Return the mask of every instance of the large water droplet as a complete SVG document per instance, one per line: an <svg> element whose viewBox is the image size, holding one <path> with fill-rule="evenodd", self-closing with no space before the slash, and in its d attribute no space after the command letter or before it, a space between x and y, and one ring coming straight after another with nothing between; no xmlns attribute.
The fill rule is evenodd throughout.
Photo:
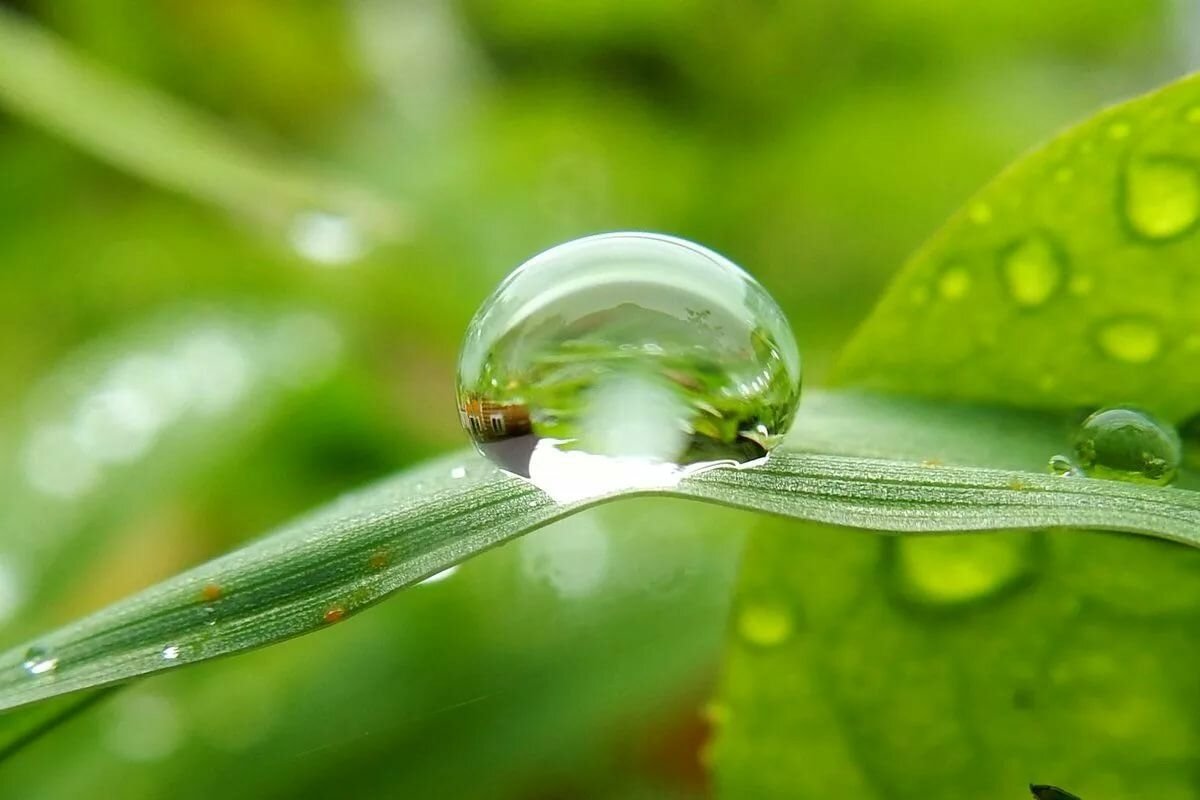
<svg viewBox="0 0 1200 800"><path fill-rule="evenodd" d="M1103 353L1116 360L1132 364L1143 364L1152 361L1158 354L1162 345L1162 337L1158 326L1150 320L1139 317L1123 317L1103 323L1096 331L1097 344Z"/></svg>
<svg viewBox="0 0 1200 800"><path fill-rule="evenodd" d="M1085 419L1075 437L1074 447L1078 463L1089 476L1165 485L1174 478L1180 465L1182 450L1179 436L1174 428L1142 410L1128 407L1120 407L1100 410Z"/></svg>
<svg viewBox="0 0 1200 800"><path fill-rule="evenodd" d="M47 648L40 646L29 647L26 653L22 666L28 674L35 676L52 672L57 668L59 660L57 656Z"/></svg>
<svg viewBox="0 0 1200 800"><path fill-rule="evenodd" d="M1028 308L1040 306L1053 297L1063 283L1065 270L1064 259L1061 249L1048 235L1037 233L1024 238L1012 244L1001 253L999 264L1002 281L1010 296L1017 305Z"/></svg>
<svg viewBox="0 0 1200 800"><path fill-rule="evenodd" d="M1133 231L1144 238L1154 240L1168 240L1189 232L1200 218L1200 171L1190 162L1168 157L1138 158L1129 164L1124 174L1124 212Z"/></svg>
<svg viewBox="0 0 1200 800"><path fill-rule="evenodd" d="M670 237L643 233L616 233L588 237L553 248L529 260L508 277L479 310L468 332L459 361L458 396L461 421L480 451L499 466L530 479L557 500L567 501L628 488L666 488L689 472L723 463L741 464L763 458L789 428L799 397L800 357L783 313L761 286L729 260L696 244Z"/></svg>

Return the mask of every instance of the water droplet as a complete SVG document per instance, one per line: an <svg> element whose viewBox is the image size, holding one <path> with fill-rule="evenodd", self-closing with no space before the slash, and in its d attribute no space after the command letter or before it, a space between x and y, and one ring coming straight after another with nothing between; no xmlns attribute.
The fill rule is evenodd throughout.
<svg viewBox="0 0 1200 800"><path fill-rule="evenodd" d="M1049 459L1048 466L1050 473L1059 477L1082 477L1084 473L1068 456L1061 454L1056 454Z"/></svg>
<svg viewBox="0 0 1200 800"><path fill-rule="evenodd" d="M1101 351L1113 359L1132 364L1143 364L1152 361L1158 354L1162 345L1162 338L1158 326L1152 321L1139 317L1124 317L1106 322L1097 329L1096 340Z"/></svg>
<svg viewBox="0 0 1200 800"><path fill-rule="evenodd" d="M450 477L456 480L464 478L466 475L466 468L461 466L455 467L450 471Z"/></svg>
<svg viewBox="0 0 1200 800"><path fill-rule="evenodd" d="M1200 172L1191 162L1169 157L1138 158L1129 164L1124 173L1123 188L1124 212L1133 232L1146 239L1158 241L1169 240L1190 232L1200 218Z"/></svg>
<svg viewBox="0 0 1200 800"><path fill-rule="evenodd" d="M203 623L207 626L214 626L216 623L216 608L210 605L201 607L200 612Z"/></svg>
<svg viewBox="0 0 1200 800"><path fill-rule="evenodd" d="M559 502L630 488L658 488L673 485L686 473L720 464L742 464L763 458L789 428L799 397L800 357L784 315L763 288L731 262L700 246L667 236L639 233L617 233L589 237L558 246L529 260L505 280L477 314L468 331L459 362L458 395L461 422L481 453L508 471L527 477Z"/></svg>
<svg viewBox="0 0 1200 800"><path fill-rule="evenodd" d="M902 589L906 595L917 601L940 605L964 603L981 599L1007 587L1028 571L1029 535L1015 532L999 534L990 532L984 535L927 536L902 536L896 542L896 567Z"/></svg>
<svg viewBox="0 0 1200 800"><path fill-rule="evenodd" d="M971 277L966 268L960 265L951 265L942 272L937 281L937 288L940 296L947 300L959 300L967 294L971 285Z"/></svg>
<svg viewBox="0 0 1200 800"><path fill-rule="evenodd" d="M52 672L57 668L59 661L58 657L45 647L38 646L28 648L22 666L29 675L37 676Z"/></svg>
<svg viewBox="0 0 1200 800"><path fill-rule="evenodd" d="M460 569L460 565L452 565L420 581L418 585L425 585L437 583L445 580L453 576Z"/></svg>
<svg viewBox="0 0 1200 800"><path fill-rule="evenodd" d="M993 212L991 207L987 203L981 202L975 202L968 208L968 218L976 224L985 224L991 221L993 217Z"/></svg>
<svg viewBox="0 0 1200 800"><path fill-rule="evenodd" d="M1175 477L1182 457L1182 448L1179 436L1174 428L1142 410L1129 407L1117 407L1100 410L1088 417L1082 424L1074 439L1074 449L1078 463L1089 476L1165 485Z"/></svg>
<svg viewBox="0 0 1200 800"><path fill-rule="evenodd" d="M999 264L1002 281L1013 301L1021 307L1030 308L1041 306L1054 296L1063 282L1065 270L1064 259L1061 248L1047 234L1037 233L1017 241L1002 251Z"/></svg>
<svg viewBox="0 0 1200 800"><path fill-rule="evenodd" d="M1128 138L1132 131L1132 127L1128 122L1122 121L1116 121L1107 126L1106 133L1109 138L1115 140L1122 140Z"/></svg>
<svg viewBox="0 0 1200 800"><path fill-rule="evenodd" d="M176 645L168 645L161 650L161 655L164 660L173 661L178 660L181 654L181 648Z"/></svg>
<svg viewBox="0 0 1200 800"><path fill-rule="evenodd" d="M362 257L366 248L362 234L352 220L340 214L323 211L309 211L296 215L288 231L289 242L299 255L318 265L332 267L348 265Z"/></svg>
<svg viewBox="0 0 1200 800"><path fill-rule="evenodd" d="M790 610L783 604L773 601L759 602L746 602L739 612L736 623L738 632L745 641L758 647L774 647L783 643L793 634L794 622Z"/></svg>

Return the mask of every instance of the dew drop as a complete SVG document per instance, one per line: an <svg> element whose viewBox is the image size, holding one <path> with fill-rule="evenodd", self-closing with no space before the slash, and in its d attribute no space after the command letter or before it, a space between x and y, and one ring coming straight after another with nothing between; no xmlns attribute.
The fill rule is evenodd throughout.
<svg viewBox="0 0 1200 800"><path fill-rule="evenodd" d="M1028 571L1028 536L1013 532L998 535L994 532L984 535L931 536L906 536L896 540L897 554L896 566L903 590L912 599L936 605L960 604L985 598L1010 585Z"/></svg>
<svg viewBox="0 0 1200 800"><path fill-rule="evenodd" d="M22 666L27 673L32 676L37 676L53 672L57 668L59 661L58 657L45 647L37 646L28 648Z"/></svg>
<svg viewBox="0 0 1200 800"><path fill-rule="evenodd" d="M783 643L793 634L794 624L792 615L786 606L776 602L749 602L740 609L737 618L737 629L740 636L748 643L760 647L774 647Z"/></svg>
<svg viewBox="0 0 1200 800"><path fill-rule="evenodd" d="M176 645L168 645L161 650L161 655L164 660L170 661L174 661L178 660L181 654L181 648Z"/></svg>
<svg viewBox="0 0 1200 800"><path fill-rule="evenodd" d="M938 292L941 297L951 301L960 299L966 295L970 289L971 283L971 277L966 268L960 265L951 265L945 269L939 277L937 283Z"/></svg>
<svg viewBox="0 0 1200 800"><path fill-rule="evenodd" d="M1011 298L1019 307L1030 308L1041 306L1053 297L1063 282L1065 270L1064 259L1060 248L1048 235L1037 233L1019 240L1002 251L999 264L1002 281Z"/></svg>
<svg viewBox="0 0 1200 800"><path fill-rule="evenodd" d="M976 202L971 205L968 210L968 216L970 220L976 224L985 224L991 221L993 217L993 212L991 206L983 202Z"/></svg>
<svg viewBox="0 0 1200 800"><path fill-rule="evenodd" d="M1068 456L1061 454L1056 454L1049 459L1048 465L1048 469L1051 474L1060 477L1083 477L1084 473Z"/></svg>
<svg viewBox="0 0 1200 800"><path fill-rule="evenodd" d="M1123 192L1124 212L1132 231L1145 239L1158 241L1169 240L1191 231L1200 217L1200 172L1191 162L1169 157L1139 158L1131 162L1124 171Z"/></svg>
<svg viewBox="0 0 1200 800"><path fill-rule="evenodd" d="M1177 472L1182 458L1182 447L1179 435L1174 428L1145 411L1130 407L1114 407L1095 412L1082 423L1074 439L1074 451L1080 467L1091 477L1164 485L1172 481Z"/></svg>
<svg viewBox="0 0 1200 800"><path fill-rule="evenodd" d="M762 287L730 261L698 245L672 237L642 233L616 233L588 237L561 245L532 258L510 275L479 310L469 328L459 360L458 393L460 420L480 452L504 469L529 479L557 500L565 502L629 488L659 488L673 485L685 474L720 464L742 464L762 459L789 428L799 399L800 356L783 313Z"/></svg>
<svg viewBox="0 0 1200 800"><path fill-rule="evenodd" d="M1158 355L1162 345L1162 338L1158 326L1150 320L1139 317L1122 317L1104 323L1097 329L1096 340L1101 352L1118 361L1133 364L1142 364L1150 362Z"/></svg>
<svg viewBox="0 0 1200 800"><path fill-rule="evenodd" d="M1116 121L1107 126L1106 133L1109 138L1115 140L1122 140L1128 138L1132 131L1132 127L1128 122L1122 121Z"/></svg>

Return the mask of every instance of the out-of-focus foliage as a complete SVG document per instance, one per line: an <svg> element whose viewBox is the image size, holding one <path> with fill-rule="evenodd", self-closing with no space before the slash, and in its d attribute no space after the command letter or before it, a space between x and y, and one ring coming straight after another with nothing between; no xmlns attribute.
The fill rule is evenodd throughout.
<svg viewBox="0 0 1200 800"><path fill-rule="evenodd" d="M288 392L241 431L211 434L205 458L124 463L163 490L90 495L86 514L70 514L73 546L35 582L17 570L0 573L0 600L13 597L5 639L69 619L217 553L350 486L461 442L451 398L453 354L469 315L503 273L535 250L569 237L606 229L653 228L697 239L722 251L758 275L789 313L815 380L901 260L982 182L1029 145L1099 105L1162 82L1199 62L1186 3L1101 1L1081 12L1069 4L895 1L553 3L348 0L344 2L19 0L5 5L131 82L165 93L257 151L308 160L413 212L408 240L382 243L332 217L308 213L273 229L108 165L9 109L0 124L0 445L15 464L41 416L31 389L76 362L76 352L184 306L299 309L331 321L342 347L324 379ZM600 528L560 560L509 546L474 562L455 576L328 632L253 655L157 679L92 710L0 768L27 797L221 795L254 797L329 796L446 789L446 796L688 797L704 791L696 751L706 732L697 715L715 668L736 536L749 517L644 508L578 517ZM620 536L592 589L563 592L521 565L552 563L551 574L596 563L595 542ZM28 484L0 485L0 508ZM1 558L21 531L0 530ZM648 575L652 555L671 568ZM57 516L62 497L42 499Z"/></svg>
<svg viewBox="0 0 1200 800"><path fill-rule="evenodd" d="M1051 781L1087 797L1187 797L1195 794L1197 725L1191 710L1200 696L1200 683L1185 665L1200 607L1200 553L1193 549L1096 533L1058 531L993 538L868 540L818 526L768 524L752 541L734 615L722 711L728 727L719 744L721 785L730 796L791 797L820 793L935 798L1016 795L1030 782ZM1192 230L1200 220L1200 173L1192 156L1190 128L1200 122L1198 83L1190 79L1105 112L1008 171L975 199L903 271L847 350L846 379L909 393L981 396L996 402L1054 407L1133 401L1180 416L1194 412L1196 258ZM779 759L779 752L811 752L816 761Z"/></svg>

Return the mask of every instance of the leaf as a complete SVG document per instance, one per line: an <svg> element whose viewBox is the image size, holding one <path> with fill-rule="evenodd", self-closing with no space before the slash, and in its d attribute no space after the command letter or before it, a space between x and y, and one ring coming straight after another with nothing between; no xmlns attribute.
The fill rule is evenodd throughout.
<svg viewBox="0 0 1200 800"><path fill-rule="evenodd" d="M559 505L528 483L498 470L477 456L461 454L430 463L338 501L249 546L190 571L73 624L0 654L0 708L9 708L75 690L107 684L256 647L331 625L392 593L478 553L599 501ZM991 468L925 465L909 461L793 452L777 454L764 468L715 470L692 477L673 490L657 492L837 524L898 531L935 531L1057 525L1107 527L1200 544L1200 495L1190 492ZM981 410L945 413L943 426L933 417L923 446L936 446L953 461L976 453L974 427L963 422L989 417L1015 440L1042 441L1043 451L1059 446L1044 416ZM893 410L886 401L832 396L815 405L807 423L811 429L833 430L846 424L831 413L823 426L815 412L824 408L857 407L860 423L872 412L886 418ZM897 451L914 446L906 430L896 429ZM888 423L860 426L877 435ZM857 436L848 431L846 446L853 450Z"/></svg>
<svg viewBox="0 0 1200 800"><path fill-rule="evenodd" d="M1200 288L1195 265L1200 259L1200 158L1200 76L1193 76L1101 113L1050 142L1001 174L927 242L904 267L845 351L836 374L840 383L875 389L1038 407L1091 407L1120 402L1138 403L1177 421L1200 410Z"/></svg>
<svg viewBox="0 0 1200 800"><path fill-rule="evenodd" d="M1200 617L1200 552L1159 542L1111 534L1050 531L934 538L849 536L833 528L780 521L765 525L751 540L739 589L718 718L726 721L714 747L719 787L727 796L785 797L829 795L940 798L1027 796L1028 785L1058 785L1082 797L1189 797L1195 793L1197 731L1192 710L1200 696L1194 629ZM1197 241L1191 235L1196 161L1200 79L1191 78L1101 114L1013 166L966 207L905 268L843 354L839 379L854 386L1047 408L1088 407L1116 401L1142 403L1177 420L1197 411ZM1010 451L1013 460L1034 456L1025 438L999 426L976 426L976 447ZM922 426L911 413L894 423Z"/></svg>
<svg viewBox="0 0 1200 800"><path fill-rule="evenodd" d="M22 19L16 12L0 9L0 101L17 113L64 137L94 155L161 186L222 207L240 217L284 228L313 212L343 216L364 235L382 238L397 236L408 225L407 211L363 188L329 176L301 161L255 150L223 130L220 124L164 95L121 78L70 51L66 44Z"/></svg>

